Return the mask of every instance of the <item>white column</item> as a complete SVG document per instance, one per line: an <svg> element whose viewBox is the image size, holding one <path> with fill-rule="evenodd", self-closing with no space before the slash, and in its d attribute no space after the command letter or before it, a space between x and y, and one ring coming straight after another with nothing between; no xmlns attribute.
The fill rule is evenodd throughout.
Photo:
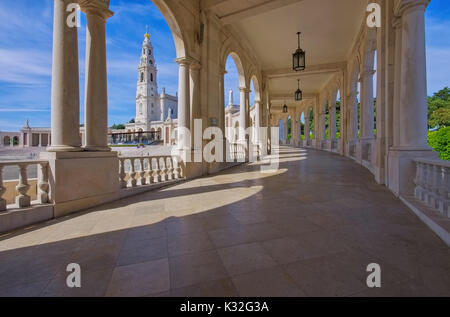
<svg viewBox="0 0 450 317"><path fill-rule="evenodd" d="M426 66L425 31L425 23L424 18L425 10L430 0L417 0L406 2L400 10L402 16L401 63L401 88L399 104L399 117L400 147L406 147L416 149L428 149L427 140L427 89Z"/></svg>
<svg viewBox="0 0 450 317"><path fill-rule="evenodd" d="M357 92L353 91L348 95L347 99L349 102L349 106L347 110L347 114L348 120L347 119L348 127L348 141L352 141L356 139L357 139L358 127L357 101L356 98Z"/></svg>
<svg viewBox="0 0 450 317"><path fill-rule="evenodd" d="M191 148L194 149L194 119L200 119L200 73L201 65L197 62L193 62L190 66L190 116L191 138ZM223 119L222 116L219 120L219 124L222 124ZM223 96L224 94L222 90L219 96ZM223 115L224 111L222 110L219 114Z"/></svg>
<svg viewBox="0 0 450 317"><path fill-rule="evenodd" d="M86 15L87 22L86 41L85 109L85 150L90 151L110 151L107 138L108 128L108 108L107 85L106 50L106 44L105 27L106 19L114 14L106 8L102 8L91 2L84 1L80 3L83 11Z"/></svg>
<svg viewBox="0 0 450 317"><path fill-rule="evenodd" d="M246 94L247 88L243 87L240 87L240 104L239 125L239 141L244 142L245 140L245 130L247 125L246 106Z"/></svg>
<svg viewBox="0 0 450 317"><path fill-rule="evenodd" d="M333 98L331 98L331 103L329 103L329 140L334 141L332 140L336 140L336 100L333 96Z"/></svg>
<svg viewBox="0 0 450 317"><path fill-rule="evenodd" d="M179 78L178 101L178 127L181 128L178 132L178 145L179 149L187 150L190 149L189 142L190 144L190 139L188 135L185 135L185 129L190 129L190 74L189 70L191 61L186 58L182 58L176 60L179 65Z"/></svg>
<svg viewBox="0 0 450 317"><path fill-rule="evenodd" d="M261 140L260 141L260 136L261 118L261 101L259 100L255 100L255 139L257 144L260 144Z"/></svg>
<svg viewBox="0 0 450 317"><path fill-rule="evenodd" d="M51 118L51 126L53 138L52 142L52 146L47 149L51 152L56 152L81 151L81 142L79 136L79 126L80 122L79 105L79 85L78 62L78 36L76 27L71 28L67 24L67 19L70 12L66 11L67 6L74 1L71 0L54 0L53 52L52 61ZM29 142L28 147L33 145Z"/></svg>
<svg viewBox="0 0 450 317"><path fill-rule="evenodd" d="M38 147L42 147L42 134L41 133L37 134L39 135L39 142Z"/></svg>
<svg viewBox="0 0 450 317"><path fill-rule="evenodd" d="M369 139L374 138L374 116L373 77L376 71L372 70L361 74L361 119L361 132L360 137L363 139Z"/></svg>

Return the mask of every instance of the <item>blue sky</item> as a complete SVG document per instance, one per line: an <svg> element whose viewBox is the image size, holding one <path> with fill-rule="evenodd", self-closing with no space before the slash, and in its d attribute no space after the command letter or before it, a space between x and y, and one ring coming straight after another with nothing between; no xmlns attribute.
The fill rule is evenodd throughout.
<svg viewBox="0 0 450 317"><path fill-rule="evenodd" d="M28 118L32 126L50 126L50 103L53 0L0 0L0 131L12 131L19 130ZM170 30L160 12L150 0L111 0L111 8L116 14L107 22L108 85L109 103L109 124L126 122L135 116L135 100L137 73L136 67L139 60L140 50L146 26L148 24L158 69L158 81L159 89L165 86L168 93L173 94L177 92L178 67L174 60L176 56L174 44ZM428 90L429 95L445 86L450 86L450 7L447 0L432 0L426 14L427 22L427 44ZM85 22L83 18L79 32L81 117L83 121L85 27ZM228 103L228 89L234 89L234 102L239 103L237 71L231 57L227 63L227 74L225 78L226 103ZM251 102L255 99L252 93Z"/></svg>

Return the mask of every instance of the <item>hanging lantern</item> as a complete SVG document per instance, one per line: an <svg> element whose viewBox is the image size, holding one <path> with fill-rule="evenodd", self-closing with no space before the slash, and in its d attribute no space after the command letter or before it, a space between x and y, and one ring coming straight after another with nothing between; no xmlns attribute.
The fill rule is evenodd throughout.
<svg viewBox="0 0 450 317"><path fill-rule="evenodd" d="M283 113L288 113L288 106L285 104L283 107Z"/></svg>
<svg viewBox="0 0 450 317"><path fill-rule="evenodd" d="M306 65L305 58L305 51L302 50L300 46L300 36L301 32L299 32L297 33L298 37L298 48L294 54L293 55L293 70L297 71L301 71L305 70Z"/></svg>
<svg viewBox="0 0 450 317"><path fill-rule="evenodd" d="M295 100L297 101L301 101L302 99L302 90L301 92L299 84L300 80L298 80L298 89L295 93Z"/></svg>

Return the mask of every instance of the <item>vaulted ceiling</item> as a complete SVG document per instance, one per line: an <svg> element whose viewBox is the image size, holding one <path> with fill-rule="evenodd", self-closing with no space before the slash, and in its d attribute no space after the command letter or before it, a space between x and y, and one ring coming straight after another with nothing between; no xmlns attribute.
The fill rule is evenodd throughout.
<svg viewBox="0 0 450 317"><path fill-rule="evenodd" d="M363 0L204 0L204 7L212 11L224 24L229 25L237 31L240 35L253 49L263 69L264 74L270 79L270 94L281 100L285 94L288 98L297 88L297 79L301 78L301 86L306 95L312 95L319 92L335 73L344 67L345 62L356 39L366 12L367 1ZM302 32L301 45L307 55L307 71L299 73L292 71L292 54L297 48L297 31Z"/></svg>

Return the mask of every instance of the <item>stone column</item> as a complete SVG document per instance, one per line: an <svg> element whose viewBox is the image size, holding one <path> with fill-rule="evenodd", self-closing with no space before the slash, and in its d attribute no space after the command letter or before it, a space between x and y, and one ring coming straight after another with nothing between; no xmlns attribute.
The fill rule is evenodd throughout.
<svg viewBox="0 0 450 317"><path fill-rule="evenodd" d="M82 11L86 14L87 23L86 40L85 105L85 150L90 151L110 151L107 138L108 130L108 108L107 85L106 48L105 26L106 20L114 14L111 11L96 2L89 1L80 1Z"/></svg>
<svg viewBox="0 0 450 317"><path fill-rule="evenodd" d="M260 141L260 136L261 118L261 101L259 100L255 100L255 135L254 139L255 139L257 144L260 145L261 139Z"/></svg>
<svg viewBox="0 0 450 317"><path fill-rule="evenodd" d="M360 139L374 139L374 116L373 77L376 71L372 70L361 74L361 117L361 128Z"/></svg>
<svg viewBox="0 0 450 317"><path fill-rule="evenodd" d="M336 131L337 127L336 126L336 98L333 96L331 99L331 103L329 103L329 140L332 141L336 140Z"/></svg>
<svg viewBox="0 0 450 317"><path fill-rule="evenodd" d="M37 134L39 135L39 142L38 147L42 147L42 134L41 133Z"/></svg>
<svg viewBox="0 0 450 317"><path fill-rule="evenodd" d="M200 73L201 65L197 62L193 62L190 66L190 117L191 139L191 148L194 149L194 119L200 119ZM221 125L223 121L223 118L219 118L219 125ZM220 114L224 114L224 111L221 111ZM223 91L220 96L224 95ZM201 149L196 149L201 151L203 149L199 148Z"/></svg>
<svg viewBox="0 0 450 317"><path fill-rule="evenodd" d="M389 149L388 166L388 186L396 195L413 195L415 186L413 182L416 170L414 158L437 158L437 154L431 151L427 144L427 108L425 34L425 20L424 16L429 0L402 0L397 2L394 8L395 19L393 24L397 27L396 34L395 85L394 106L393 113L394 145Z"/></svg>
<svg viewBox="0 0 450 317"><path fill-rule="evenodd" d="M246 108L247 104L246 93L248 89L244 87L240 87L240 104L239 125L239 138L238 138L240 142L244 142L245 140L245 130L247 126L247 110Z"/></svg>
<svg viewBox="0 0 450 317"><path fill-rule="evenodd" d="M429 0L404 1L399 11L402 16L401 63L401 88L399 104L400 119L399 126L400 135L399 146L417 149L428 149L427 140L427 90L426 67L425 30L425 20L424 16Z"/></svg>
<svg viewBox="0 0 450 317"><path fill-rule="evenodd" d="M52 61L51 116L51 126L53 138L51 147L46 150L53 152L60 152L81 151L79 133L80 116L79 109L79 82L78 59L78 36L76 27L71 28L67 24L67 19L70 13L66 11L67 6L74 1L70 0L54 0L53 52ZM32 146L29 142L27 146Z"/></svg>
<svg viewBox="0 0 450 317"><path fill-rule="evenodd" d="M189 142L190 144L190 138L185 133L184 129L189 129L190 131L190 72L189 72L191 61L186 58L182 58L175 60L179 65L179 78L178 101L178 127L183 129L178 131L178 148L182 150L186 150L190 149Z"/></svg>
<svg viewBox="0 0 450 317"><path fill-rule="evenodd" d="M347 115L348 121L347 119L348 127L348 141L352 141L357 139L358 137L358 123L357 106L357 102L356 97L357 93L358 92L354 91L347 96L347 100L349 101L349 106L347 110Z"/></svg>

